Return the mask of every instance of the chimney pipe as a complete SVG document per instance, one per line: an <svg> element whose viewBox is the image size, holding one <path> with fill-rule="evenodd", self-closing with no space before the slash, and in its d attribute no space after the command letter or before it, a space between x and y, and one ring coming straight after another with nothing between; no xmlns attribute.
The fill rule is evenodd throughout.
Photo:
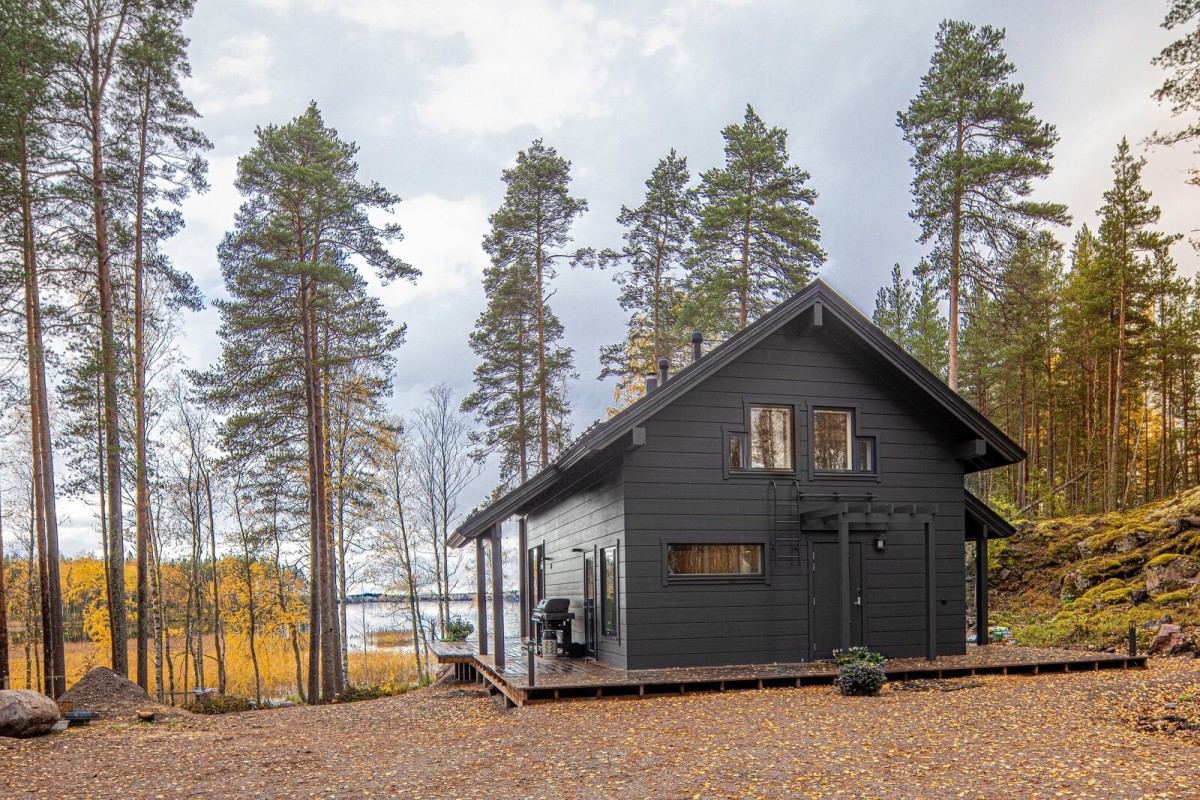
<svg viewBox="0 0 1200 800"><path fill-rule="evenodd" d="M670 361L666 358L660 358L658 362L659 380L658 382L659 386L665 386L669 377Z"/></svg>
<svg viewBox="0 0 1200 800"><path fill-rule="evenodd" d="M657 389L658 383L658 374L655 372L648 372L646 376L646 394L648 395L652 393Z"/></svg>
<svg viewBox="0 0 1200 800"><path fill-rule="evenodd" d="M692 333L690 338L692 345L692 362L694 363L700 360L703 354L702 349L704 338L703 332L697 330Z"/></svg>

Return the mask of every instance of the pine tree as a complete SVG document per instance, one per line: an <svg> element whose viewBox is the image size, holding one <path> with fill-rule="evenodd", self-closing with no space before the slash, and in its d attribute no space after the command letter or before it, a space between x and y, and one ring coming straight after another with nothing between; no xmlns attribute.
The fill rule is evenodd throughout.
<svg viewBox="0 0 1200 800"><path fill-rule="evenodd" d="M1171 74L1153 94L1154 99L1162 103L1170 103L1173 116L1181 116L1200 112L1200 0L1173 0L1162 26L1169 31L1195 22L1196 26L1161 51L1151 62L1168 70ZM1164 133L1157 131L1149 138L1152 143L1169 145L1200 140L1200 119L1194 118L1177 131ZM1189 182L1200 185L1200 168L1193 168Z"/></svg>
<svg viewBox="0 0 1200 800"><path fill-rule="evenodd" d="M706 171L701 177L700 196L703 205L695 234L696 254L690 266L688 323L722 338L731 335L807 284L826 257L821 249L819 224L810 210L818 194L806 185L811 174L789 163L786 129L767 126L749 104L742 125L732 124L723 129L726 165Z"/></svg>
<svg viewBox="0 0 1200 800"><path fill-rule="evenodd" d="M1028 495L1032 490L1034 499L1044 496L1054 485L1054 412L1057 398L1053 356L1058 345L1059 317L1056 303L1062 288L1062 247L1049 233L1042 231L1026 238L1013 253L1007 255L1001 268L1001 291L997 299L998 317L987 323L997 327L1002 337L998 347L999 364L993 380L1002 395L1007 398L1011 416L1007 426L1016 432L1015 438L1030 455L1015 466L1014 497L1018 508L1026 508Z"/></svg>
<svg viewBox="0 0 1200 800"><path fill-rule="evenodd" d="M181 33L182 24L191 16L192 4L186 1L160 5L137 18L134 38L120 47L116 103L119 126L133 132L135 144L129 153L131 185L126 187L132 206L133 335L134 473L136 503L137 624L136 679L141 687L149 689L148 661L150 611L149 562L150 511L146 401L146 299L148 278L168 286L168 304L198 310L203 306L191 276L174 268L156 245L178 231L184 223L178 211L164 208L162 204L177 204L193 189L206 190L206 163L200 154L212 145L191 123L200 115L182 91L181 80L191 74L186 57L187 40Z"/></svg>
<svg viewBox="0 0 1200 800"><path fill-rule="evenodd" d="M948 336L947 323L940 310L942 294L929 263L922 261L914 271L915 283L915 304L906 345L911 354L928 369L943 380L947 380L948 354L947 346Z"/></svg>
<svg viewBox="0 0 1200 800"><path fill-rule="evenodd" d="M56 487L44 334L45 311L42 299L48 275L44 251L47 230L64 224L51 199L61 194L53 176L63 170L58 121L65 114L59 85L69 53L56 7L27 0L0 0L0 115L0 220L5 240L20 250L20 269L12 275L0 270L0 287L22 296L29 398L33 521L38 549L43 637L43 687L52 698L65 691L65 650L63 634Z"/></svg>
<svg viewBox="0 0 1200 800"><path fill-rule="evenodd" d="M1055 128L1034 117L1031 104L1023 99L1023 86L1010 80L1015 69L1003 51L1004 30L947 20L939 28L930 70L922 79L920 92L897 118L906 142L916 150L910 160L915 172L912 191L915 206L910 215L921 225L921 243L934 242L933 264L947 280L949 295L949 385L958 389L960 300L972 283L981 282L990 290L996 290L990 257L998 252L1011 251L1022 236L1038 223L1065 224L1070 220L1063 205L1028 200L1033 180L1050 174L1052 151L1058 137Z"/></svg>
<svg viewBox="0 0 1200 800"><path fill-rule="evenodd" d="M875 324L895 342L905 345L916 306L916 299L913 292L912 281L905 277L900 264L896 263L892 268L890 285L882 287L877 291L875 308L872 319Z"/></svg>
<svg viewBox="0 0 1200 800"><path fill-rule="evenodd" d="M632 209L623 205L616 221L625 228L625 246L619 251L604 251L601 255L601 264L626 266L616 277L621 290L619 301L622 309L628 313L626 341L601 348L602 377L619 376L626 386L638 387L640 376L656 369L659 358L671 359L686 346L687 334L678 326L683 269L689 253L696 212L695 194L689 187L690 177L686 157L680 157L673 148L656 166L645 183L646 193L641 205Z"/></svg>
<svg viewBox="0 0 1200 800"><path fill-rule="evenodd" d="M73 51L73 63L64 73L66 85L64 104L72 110L68 126L77 161L73 168L81 213L88 217L85 248L92 265L98 321L97 328L100 407L99 414L103 435L103 474L106 503L104 524L108 541L108 582L111 594L109 618L112 668L121 675L128 675L128 623L124 588L123 491L121 402L122 344L117 329L120 258L122 242L121 218L128 209L128 196L121 197L121 185L126 165L119 156L129 133L118 124L114 104L122 49L132 40L139 15L148 11L141 0L63 0L61 18Z"/></svg>
<svg viewBox="0 0 1200 800"><path fill-rule="evenodd" d="M530 467L544 468L565 444L569 433L566 419L569 408L564 381L575 376L572 350L560 344L564 329L548 304L559 261L587 264L591 253L585 250L570 250L572 222L588 208L585 200L569 195L570 163L539 138L518 155L516 165L501 175L506 187L504 202L490 218L491 230L482 243L492 262L483 279L488 304L469 339L472 349L482 361L474 370L476 390L463 400L463 411L474 412L485 429L473 435L477 456L499 448L501 454L501 483L527 480Z"/></svg>
<svg viewBox="0 0 1200 800"><path fill-rule="evenodd" d="M940 295L928 264L923 261L914 271L914 279L906 278L899 264L894 265L891 276L891 284L880 289L877 294L873 322L928 369L944 380L946 363L946 324L940 313Z"/></svg>
<svg viewBox="0 0 1200 800"><path fill-rule="evenodd" d="M1112 330L1115 337L1112 348L1108 414L1106 510L1114 510L1121 506L1123 472L1121 429L1125 401L1127 371L1131 365L1130 344L1147 319L1151 256L1177 239L1151 229L1161 218L1161 209L1151 204L1151 193L1141 185L1141 172L1146 159L1132 157L1127 139L1123 138L1112 162L1114 181L1112 188L1105 192L1099 234L1098 262L1103 276L1112 315Z"/></svg>
<svg viewBox="0 0 1200 800"><path fill-rule="evenodd" d="M366 284L349 263L349 256L358 256L385 281L416 278L417 271L388 252L386 243L401 236L397 224L375 225L370 218L371 211L389 211L400 199L377 184L360 182L355 158L358 148L325 124L315 103L287 125L258 128L256 146L239 161L236 186L246 199L236 217L236 229L227 235L219 251L229 299L216 304L221 314L222 357L218 369L202 378L208 399L228 414L225 436L232 457L263 450L304 464L310 538L310 603L309 700L332 699L344 687L336 597L329 470L328 405L333 378L351 366L372 364L374 372L390 375L390 354L403 337L403 329L390 328L379 302L366 294ZM290 441L304 441L304 454L286 448ZM390 385L383 379L374 383L378 392Z"/></svg>

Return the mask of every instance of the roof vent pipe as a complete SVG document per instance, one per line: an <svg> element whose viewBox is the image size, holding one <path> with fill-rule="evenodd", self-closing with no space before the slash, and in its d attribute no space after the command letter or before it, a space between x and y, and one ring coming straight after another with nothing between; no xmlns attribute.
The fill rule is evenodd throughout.
<svg viewBox="0 0 1200 800"><path fill-rule="evenodd" d="M648 395L654 392L658 385L658 374L655 372L648 372L646 376L646 394Z"/></svg>
<svg viewBox="0 0 1200 800"><path fill-rule="evenodd" d="M669 377L670 361L666 358L661 358L658 360L659 380L659 386L665 386Z"/></svg>
<svg viewBox="0 0 1200 800"><path fill-rule="evenodd" d="M701 359L703 352L702 345L703 347L704 336L702 331L694 331L691 335L690 339L692 344L692 362L695 363Z"/></svg>

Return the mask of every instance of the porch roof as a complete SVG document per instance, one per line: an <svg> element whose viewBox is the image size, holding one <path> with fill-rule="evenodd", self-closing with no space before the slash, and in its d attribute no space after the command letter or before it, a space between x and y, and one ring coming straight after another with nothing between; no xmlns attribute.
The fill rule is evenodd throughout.
<svg viewBox="0 0 1200 800"><path fill-rule="evenodd" d="M966 534L968 539L980 539L986 531L986 539L1006 538L1014 534L1016 530L1014 526L1006 520L986 503L969 491L965 490Z"/></svg>

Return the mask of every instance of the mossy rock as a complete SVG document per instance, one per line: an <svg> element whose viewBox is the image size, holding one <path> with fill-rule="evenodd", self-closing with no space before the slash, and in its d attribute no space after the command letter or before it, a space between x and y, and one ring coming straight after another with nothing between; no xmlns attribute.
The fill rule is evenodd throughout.
<svg viewBox="0 0 1200 800"><path fill-rule="evenodd" d="M1152 532L1139 527L1132 530L1122 528L1116 530L1106 531L1092 535L1078 543L1077 547L1082 557L1087 558L1106 553L1124 554L1135 550L1156 537Z"/></svg>
<svg viewBox="0 0 1200 800"><path fill-rule="evenodd" d="M1125 587L1101 594L1098 599L1099 604L1106 605L1112 605L1129 603L1133 588L1129 586Z"/></svg>
<svg viewBox="0 0 1200 800"><path fill-rule="evenodd" d="M1145 567L1146 589L1152 597L1194 587L1200 584L1200 559L1194 556L1172 553L1165 553L1151 559Z"/></svg>
<svg viewBox="0 0 1200 800"><path fill-rule="evenodd" d="M1171 605L1177 603L1182 603L1190 601L1196 595L1196 587L1191 587L1160 594L1153 597L1152 600L1155 604L1162 605Z"/></svg>
<svg viewBox="0 0 1200 800"><path fill-rule="evenodd" d="M1095 558L1082 562L1075 568L1064 575L1062 584L1064 593L1085 592L1113 578L1129 578L1135 576L1141 569L1142 556L1135 551L1108 556Z"/></svg>
<svg viewBox="0 0 1200 800"><path fill-rule="evenodd" d="M1176 560L1184 556L1178 553L1164 553L1149 560L1146 565L1147 568L1153 568L1167 565Z"/></svg>

